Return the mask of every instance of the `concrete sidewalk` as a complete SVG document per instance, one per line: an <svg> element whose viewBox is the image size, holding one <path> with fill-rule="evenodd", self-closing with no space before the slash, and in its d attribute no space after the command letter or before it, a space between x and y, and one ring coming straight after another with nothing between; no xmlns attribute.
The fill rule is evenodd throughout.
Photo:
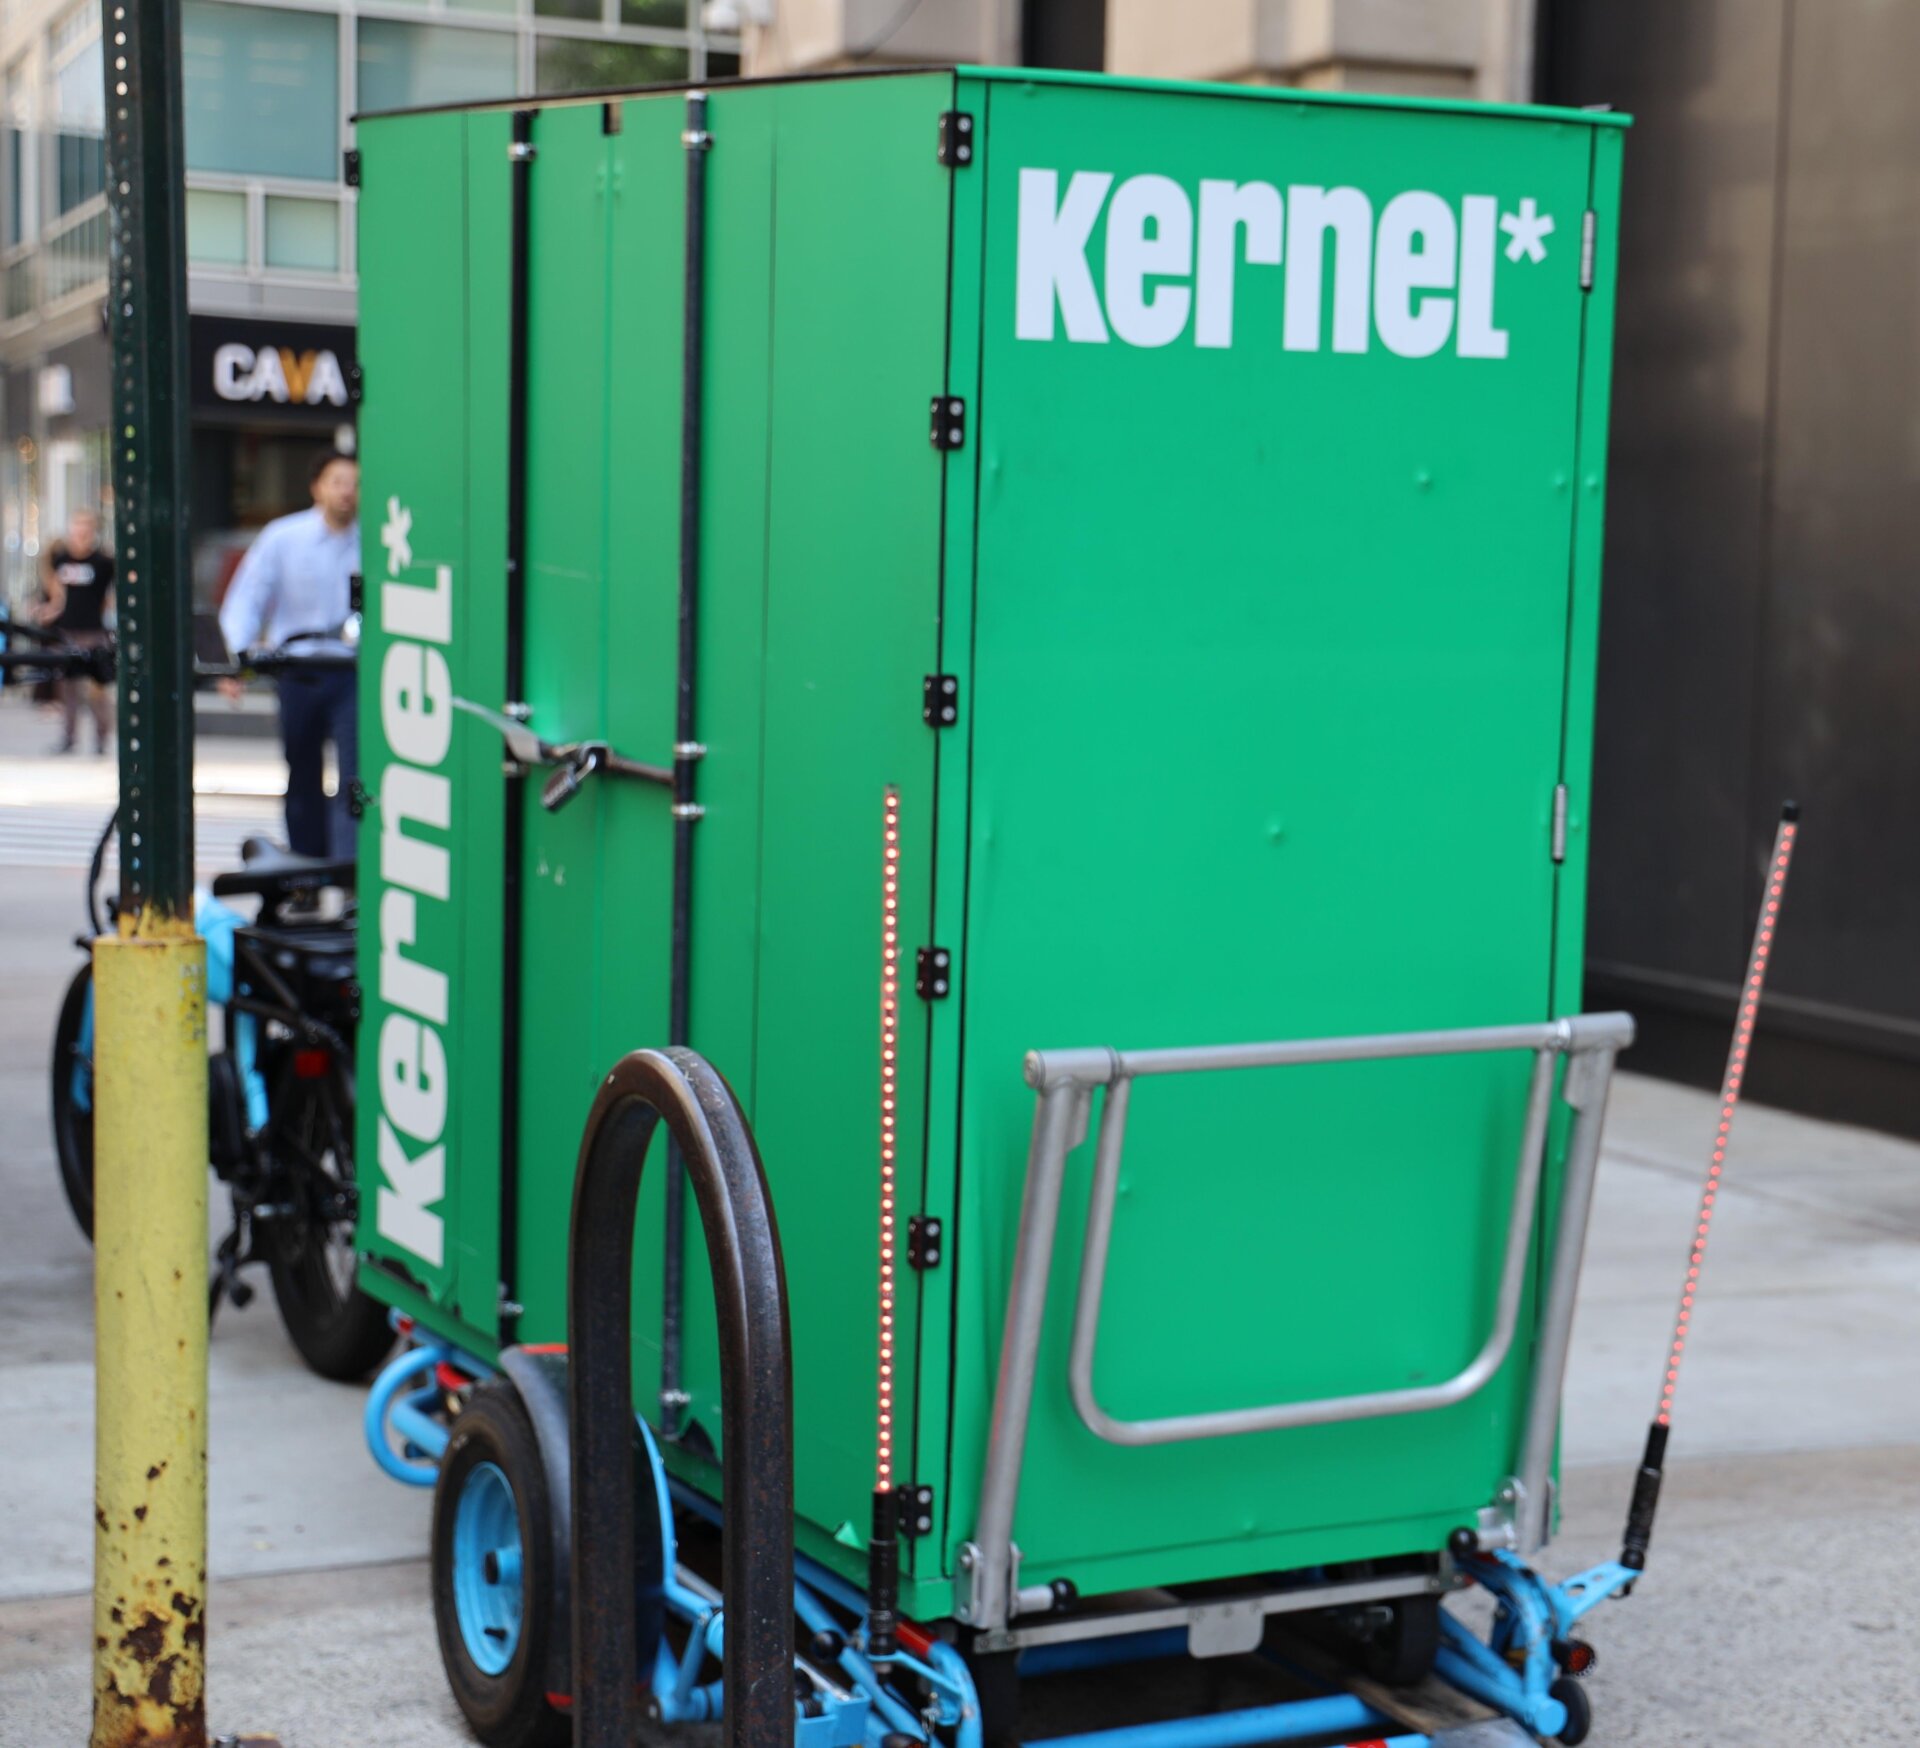
<svg viewBox="0 0 1920 1748"><path fill-rule="evenodd" d="M1753 1108L1741 1114L1680 1400L1673 1463L1650 1575L1634 1597L1594 1616L1596 1744L1611 1748L1869 1748L1920 1741L1920 1321L1920 1145ZM278 1730L289 1748L452 1748L467 1741L440 1674L426 1589L427 1496L379 1477L360 1446L361 1392L319 1382L298 1365L264 1291L247 1312L223 1311L212 1342L210 1720L217 1731ZM0 1352L0 1748L64 1748L85 1738L88 1713L91 1431L90 1252L68 1219L45 1131L47 1047L60 992L75 966L76 869L1 869L0 1100ZM1631 1467L1651 1412L1715 1105L1696 1092L1625 1075L1610 1118L1566 1405L1565 1528L1546 1565L1568 1572L1616 1551ZM0 790L35 761L0 746Z"/></svg>

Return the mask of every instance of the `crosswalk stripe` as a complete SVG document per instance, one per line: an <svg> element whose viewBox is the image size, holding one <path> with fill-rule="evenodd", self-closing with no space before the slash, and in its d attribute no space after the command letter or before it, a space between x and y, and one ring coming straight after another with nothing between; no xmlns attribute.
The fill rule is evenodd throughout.
<svg viewBox="0 0 1920 1748"><path fill-rule="evenodd" d="M94 807L43 804L29 807L0 805L0 866L86 868L106 821L106 812ZM284 817L277 808L255 806L233 809L230 798L219 798L228 802L218 810L198 810L195 825L196 862L204 869L238 864L241 843L249 836L264 836L278 840L284 838ZM117 843L109 846L107 866L117 866Z"/></svg>

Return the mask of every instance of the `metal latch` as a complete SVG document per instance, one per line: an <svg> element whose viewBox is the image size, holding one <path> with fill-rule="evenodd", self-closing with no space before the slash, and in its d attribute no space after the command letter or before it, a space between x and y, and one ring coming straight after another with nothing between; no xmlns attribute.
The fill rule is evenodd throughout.
<svg viewBox="0 0 1920 1748"><path fill-rule="evenodd" d="M545 742L523 721L510 714L492 711L471 701L455 697L452 705L495 728L504 742L509 761L523 769L538 766L553 772L542 789L541 803L549 812L557 812L576 796L587 778L599 774L642 781L672 789L674 775L667 768L643 763L618 755L607 742L597 740L558 744Z"/></svg>
<svg viewBox="0 0 1920 1748"><path fill-rule="evenodd" d="M927 1271L939 1266L943 1253L943 1224L939 1217L917 1214L909 1217L907 1258L910 1266L917 1271Z"/></svg>
<svg viewBox="0 0 1920 1748"><path fill-rule="evenodd" d="M1563 783L1556 785L1553 798L1550 852L1552 861L1557 864L1564 863L1566 852L1569 797L1567 786Z"/></svg>
<svg viewBox="0 0 1920 1748"><path fill-rule="evenodd" d="M916 994L923 1000L936 1000L946 998L950 990L951 953L942 946L918 947L916 955Z"/></svg>
<svg viewBox="0 0 1920 1748"><path fill-rule="evenodd" d="M1583 291L1590 291L1594 283L1594 276L1597 230L1597 214L1592 210L1588 210L1583 214L1580 263L1580 286Z"/></svg>
<svg viewBox="0 0 1920 1748"><path fill-rule="evenodd" d="M942 112L939 121L937 157L941 165L950 168L964 167L971 163L973 156L974 117L970 113L959 111Z"/></svg>
<svg viewBox="0 0 1920 1748"><path fill-rule="evenodd" d="M966 410L964 399L945 395L935 395L930 401L930 441L936 449L944 451L958 450L964 445Z"/></svg>
<svg viewBox="0 0 1920 1748"><path fill-rule="evenodd" d="M923 720L928 726L937 728L950 727L957 721L958 699L958 678L951 674L928 674L923 679Z"/></svg>
<svg viewBox="0 0 1920 1748"><path fill-rule="evenodd" d="M902 1484L896 1487L897 1509L896 1528L900 1538L911 1539L931 1533L934 1527L934 1489L929 1485Z"/></svg>

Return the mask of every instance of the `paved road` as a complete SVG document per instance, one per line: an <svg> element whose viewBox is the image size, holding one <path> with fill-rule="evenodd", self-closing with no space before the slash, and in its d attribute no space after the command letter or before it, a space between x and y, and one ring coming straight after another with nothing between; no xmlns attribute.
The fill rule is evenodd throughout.
<svg viewBox="0 0 1920 1748"><path fill-rule="evenodd" d="M1596 1616L1595 1748L1883 1748L1920 1739L1920 1146L1766 1111L1742 1114L1687 1374L1654 1567L1635 1597ZM293 1359L265 1295L243 1314L222 1313L212 1355L211 1718L217 1730L277 1729L291 1748L455 1748L466 1741L440 1679L425 1586L426 1499L376 1477L359 1448L359 1392L315 1381ZM0 875L0 1309L0 1748L67 1748L86 1732L91 1428L89 1257L57 1191L44 1125L46 1038L74 954L78 869L9 865ZM1614 1551L1631 1467L1650 1408L1712 1105L1703 1095L1628 1076L1619 1087L1599 1189L1566 1416L1565 1524L1549 1568L1568 1572ZM102 766L19 757L23 721L0 699L0 821L29 783L38 807L98 807ZM278 779L270 747L226 747L200 767L230 792L213 806L259 805Z"/></svg>

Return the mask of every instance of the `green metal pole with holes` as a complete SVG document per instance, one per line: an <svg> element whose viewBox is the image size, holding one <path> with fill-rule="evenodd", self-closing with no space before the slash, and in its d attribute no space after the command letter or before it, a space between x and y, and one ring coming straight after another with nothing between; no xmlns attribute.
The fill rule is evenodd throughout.
<svg viewBox="0 0 1920 1748"><path fill-rule="evenodd" d="M179 0L106 0L103 15L115 515L118 551L121 895L117 928L96 941L96 1434L93 1748L146 1744L203 1748L207 1356L207 1076L204 945L194 933L190 580L186 542L186 322Z"/></svg>

